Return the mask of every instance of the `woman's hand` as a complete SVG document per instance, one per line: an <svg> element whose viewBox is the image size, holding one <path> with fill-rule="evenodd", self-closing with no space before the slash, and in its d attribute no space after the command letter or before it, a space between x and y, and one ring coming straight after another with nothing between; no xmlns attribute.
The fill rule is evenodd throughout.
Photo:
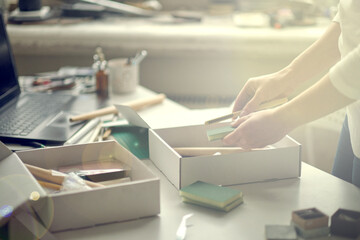
<svg viewBox="0 0 360 240"><path fill-rule="evenodd" d="M233 121L232 126L237 128L233 132L227 135L223 140L224 145L241 147L245 149L261 148L274 143L280 140L287 134L290 129L287 128L286 121L283 121L281 117L277 114L276 109L270 109L262 111L254 112L239 118L234 123Z"/></svg>
<svg viewBox="0 0 360 240"><path fill-rule="evenodd" d="M289 69L284 69L278 72L249 79L244 86L236 98L235 103L233 108L233 112L243 110L242 116L256 111L262 103L270 101L276 99L281 98L288 97L294 89L295 85Z"/></svg>
<svg viewBox="0 0 360 240"><path fill-rule="evenodd" d="M232 124L236 129L225 137L223 141L225 145L238 146L248 149L265 147L267 145L272 144L282 139L289 132L299 126L317 119L355 102L357 99L352 99L342 94L332 83L328 74L319 81L302 93L288 102L278 107L261 111L255 112L242 116Z"/></svg>

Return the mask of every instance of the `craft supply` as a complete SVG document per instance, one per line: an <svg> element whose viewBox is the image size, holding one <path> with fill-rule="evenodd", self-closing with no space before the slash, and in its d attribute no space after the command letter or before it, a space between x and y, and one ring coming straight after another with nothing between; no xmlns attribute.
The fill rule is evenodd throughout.
<svg viewBox="0 0 360 240"><path fill-rule="evenodd" d="M138 65L147 55L147 51L145 50L143 50L139 52L135 55L136 56L132 58L128 58L128 64L134 65Z"/></svg>
<svg viewBox="0 0 360 240"><path fill-rule="evenodd" d="M266 240L295 240L297 239L297 235L294 227L293 226L285 225L266 225L265 228L265 232Z"/></svg>
<svg viewBox="0 0 360 240"><path fill-rule="evenodd" d="M292 224L295 228L298 235L299 236L306 239L311 238L315 238L324 237L328 236L330 232L330 228L328 226L309 229L305 229L301 227L293 222L291 222L291 226Z"/></svg>
<svg viewBox="0 0 360 240"><path fill-rule="evenodd" d="M136 126L132 126L128 125L128 126L113 127L112 130L112 135L111 135L117 142L128 150L140 159L148 159L149 157L149 145L148 134L148 130L149 129Z"/></svg>
<svg viewBox="0 0 360 240"><path fill-rule="evenodd" d="M256 111L259 111L274 107L278 106L287 102L289 100L286 98L279 98L281 99L276 99L272 101L266 102L262 104L258 107ZM240 111L234 112L230 114L225 115L217 118L206 121L205 124L211 124L220 122L231 118L235 118L241 115L242 111L241 109Z"/></svg>
<svg viewBox="0 0 360 240"><path fill-rule="evenodd" d="M187 229L186 223L187 219L193 216L193 213L189 213L191 214L188 214L182 217L181 223L180 224L177 230L176 235L176 240L184 240L186 236L186 227Z"/></svg>
<svg viewBox="0 0 360 240"><path fill-rule="evenodd" d="M105 99L109 97L109 90L108 76L104 69L100 69L100 70L96 72L96 91L99 97L100 97L103 99Z"/></svg>
<svg viewBox="0 0 360 240"><path fill-rule="evenodd" d="M60 167L59 167L58 171L66 173L67 172L71 172L83 170L88 170L107 169L130 169L127 165L122 162L110 158L110 159L103 160L99 161L94 161L84 162L80 164L64 166Z"/></svg>
<svg viewBox="0 0 360 240"><path fill-rule="evenodd" d="M107 61L105 60L105 56L102 50L102 48L98 47L97 46L96 51L96 52L94 56L94 62L93 66L95 69L96 90L97 95L102 98L108 98L109 94L109 82L107 70Z"/></svg>
<svg viewBox="0 0 360 240"><path fill-rule="evenodd" d="M136 111L149 106L161 103L166 98L166 94L157 94L157 95L140 99L138 100L130 101L122 104L130 107ZM70 118L70 121L80 121L87 120L106 115L111 114L118 114L118 109L114 106L111 106L100 109L87 113L74 116Z"/></svg>
<svg viewBox="0 0 360 240"><path fill-rule="evenodd" d="M201 202L205 206L212 206L219 209L224 209L228 205L233 202L239 199L242 199L242 191L227 187L224 187L200 181L198 181L185 187L180 190L180 195L186 200L191 200L195 201L200 204Z"/></svg>
<svg viewBox="0 0 360 240"><path fill-rule="evenodd" d="M247 151L242 148L238 147L179 147L173 149L177 152L182 156L200 156L213 155L216 153L226 154L242 152Z"/></svg>
<svg viewBox="0 0 360 240"><path fill-rule="evenodd" d="M111 85L112 92L117 95L129 94L130 93L135 92L139 84L140 74L140 69L139 71L140 65L138 64L132 64L131 61L134 58L116 58L109 60L108 65L109 78Z"/></svg>
<svg viewBox="0 0 360 240"><path fill-rule="evenodd" d="M66 176L66 174L53 170L46 169L31 165L27 164L24 165L28 168L28 169L34 176L50 182L53 183L57 184L62 185L63 182ZM88 186L93 187L102 187L103 185L89 181L84 180L86 181L85 182Z"/></svg>
<svg viewBox="0 0 360 240"><path fill-rule="evenodd" d="M249 150L238 147L178 147L172 148L182 156L186 156L190 157L201 156L211 155L218 154L225 154L236 153L252 151L262 150L271 149L275 148L269 145L263 148L256 148Z"/></svg>
<svg viewBox="0 0 360 240"><path fill-rule="evenodd" d="M94 142L98 140L98 137L101 131L102 127L102 122L100 121L96 127L94 129L88 141L88 143Z"/></svg>
<svg viewBox="0 0 360 240"><path fill-rule="evenodd" d="M64 145L70 145L78 143L82 138L93 130L100 124L100 119L98 118L96 118L91 120L87 123L65 142Z"/></svg>
<svg viewBox="0 0 360 240"><path fill-rule="evenodd" d="M124 163L113 159L108 160L85 162L81 164L75 165L64 166L59 168L59 171L67 174L71 173L75 174L83 179L98 183L104 185L108 185L131 181L130 176L131 167Z"/></svg>
<svg viewBox="0 0 360 240"><path fill-rule="evenodd" d="M37 180L38 182L42 187L49 188L56 190L60 190L62 186L62 185L57 184L44 181L38 180Z"/></svg>
<svg viewBox="0 0 360 240"><path fill-rule="evenodd" d="M360 237L360 212L346 209L339 209L332 215L331 220L331 225L330 227L331 235L335 235L354 239L358 237Z"/></svg>
<svg viewBox="0 0 360 240"><path fill-rule="evenodd" d="M72 172L65 175L64 181L63 181L61 190L65 191L82 190L88 190L92 188L86 184L84 180Z"/></svg>
<svg viewBox="0 0 360 240"><path fill-rule="evenodd" d="M125 105L130 107L134 110L136 111L146 107L161 103L165 100L166 96L166 95L161 93L154 96L147 97L140 99L127 102L121 105Z"/></svg>
<svg viewBox="0 0 360 240"><path fill-rule="evenodd" d="M230 133L235 130L235 128L231 126L225 126L217 128L207 130L207 136L209 141L212 141L219 140L223 138Z"/></svg>
<svg viewBox="0 0 360 240"><path fill-rule="evenodd" d="M110 127L109 129L106 129L104 133L102 135L102 139L105 140L108 138L110 137L108 136L110 136L112 131L111 131Z"/></svg>
<svg viewBox="0 0 360 240"><path fill-rule="evenodd" d="M129 177L123 177L125 178L113 179L115 180L110 180L99 182L97 183L102 184L107 186L110 185L118 184L122 183L131 182L131 178Z"/></svg>
<svg viewBox="0 0 360 240"><path fill-rule="evenodd" d="M326 227L328 226L329 218L328 216L317 209L315 208L310 208L308 209L298 210L292 212L292 221L300 227L305 230L319 228Z"/></svg>
<svg viewBox="0 0 360 240"><path fill-rule="evenodd" d="M121 178L124 178L126 175L126 170L124 169L96 169L92 170L82 170L74 171L75 174L85 180L89 180L93 182L97 182L113 180Z"/></svg>
<svg viewBox="0 0 360 240"><path fill-rule="evenodd" d="M185 197L182 197L182 200L183 202L192 204L209 208L217 210L222 211L228 212L236 207L242 203L243 203L243 199L241 198L237 199L234 201L230 203L224 207L220 207L222 208L209 204L205 204L202 202L197 201L195 200L189 199Z"/></svg>

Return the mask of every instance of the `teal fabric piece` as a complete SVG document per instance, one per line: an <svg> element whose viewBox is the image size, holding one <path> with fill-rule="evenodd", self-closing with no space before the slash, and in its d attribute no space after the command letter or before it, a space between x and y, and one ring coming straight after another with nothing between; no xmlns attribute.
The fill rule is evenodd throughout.
<svg viewBox="0 0 360 240"><path fill-rule="evenodd" d="M112 135L118 143L127 149L137 157L140 159L148 159L149 157L149 151L148 134L148 130L149 129L136 126L126 125L128 126L122 126L112 127Z"/></svg>

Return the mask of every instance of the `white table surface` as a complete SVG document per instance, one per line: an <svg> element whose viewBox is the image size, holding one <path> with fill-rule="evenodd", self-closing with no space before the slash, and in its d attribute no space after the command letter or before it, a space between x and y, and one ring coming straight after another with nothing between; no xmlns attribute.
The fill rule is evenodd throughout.
<svg viewBox="0 0 360 240"><path fill-rule="evenodd" d="M218 239L239 239L250 240L264 239L265 225L270 224L289 224L292 211L302 209L315 207L331 217L337 209L342 208L360 211L360 189L329 174L302 162L302 173L300 178L287 179L283 180L237 185L232 187L242 190L244 197L244 203L231 211L227 213L183 203L178 191L156 167L148 160L142 160L160 179L160 195L161 213L157 216L117 223L107 224L95 227L56 233L57 238L66 240L75 239L79 240L84 239L88 240L95 239L109 240L116 239L136 240L143 239L166 240L175 239L175 234L182 217L190 212L195 214L187 222L192 226L187 229L187 239L205 240ZM165 102L151 108L142 110L138 113L148 122L155 121L151 116L167 116L181 113L186 114L191 111L167 99ZM119 96L112 96L112 102L118 103L135 99L141 96L149 96L155 93L140 87L134 94ZM163 121L162 126L176 125L180 122Z"/></svg>
<svg viewBox="0 0 360 240"><path fill-rule="evenodd" d="M157 216L119 223L110 224L78 230L57 233L54 235L60 239L104 239L125 239L129 240L150 239L164 240L175 239L175 234L182 217L189 213L195 213L187 222L192 226L187 229L186 239L206 240L213 239L264 239L265 225L270 224L289 224L292 211L307 208L315 207L330 216L339 208L350 209L360 211L360 189L329 174L304 163L302 165L302 176L298 178L231 186L242 191L244 196L244 203L231 211L227 213L183 203L177 190L153 164L149 159L142 161L160 177L161 189L161 213Z"/></svg>

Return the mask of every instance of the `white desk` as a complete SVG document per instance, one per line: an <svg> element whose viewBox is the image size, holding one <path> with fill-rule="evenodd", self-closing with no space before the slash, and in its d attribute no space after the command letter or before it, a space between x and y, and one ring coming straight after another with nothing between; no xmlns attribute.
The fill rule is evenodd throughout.
<svg viewBox="0 0 360 240"><path fill-rule="evenodd" d="M244 203L230 212L226 213L183 203L177 190L153 164L150 160L144 160L145 164L159 176L161 184L161 212L158 216L118 223L108 224L91 228L57 233L54 235L60 239L68 240L72 239L83 240L99 239L106 240L120 239L133 240L145 239L154 240L164 240L175 239L175 233L183 215L193 212L194 216L187 222L193 226L188 229L187 240L236 239L253 240L264 239L265 224L289 224L292 210L315 207L330 216L339 208L350 209L360 211L360 189L333 176L304 163L302 167L302 177L284 180L238 185L233 187L242 190L244 194ZM185 112L189 110L167 99L164 103L138 113L143 117L149 119L150 115L161 114L181 111ZM150 95L154 93L140 87L136 93L125 96L113 96L113 102L131 100L140 96Z"/></svg>
<svg viewBox="0 0 360 240"><path fill-rule="evenodd" d="M233 239L256 240L264 239L265 224L289 224L292 210L315 207L322 211L330 216L339 208L345 208L360 211L360 189L307 164L303 164L301 178L240 185L233 187L244 191L244 203L231 211L226 213L183 203L175 187L169 183L164 175L148 160L143 161L161 178L161 213L157 216L120 223L116 223L84 229L58 233L54 235L63 240L77 239L96 240L100 239L105 240L121 239L134 240L144 239L155 240L164 240L175 239L175 233L183 215L190 213L195 213L187 222L192 225L188 230L186 239L191 240Z"/></svg>

